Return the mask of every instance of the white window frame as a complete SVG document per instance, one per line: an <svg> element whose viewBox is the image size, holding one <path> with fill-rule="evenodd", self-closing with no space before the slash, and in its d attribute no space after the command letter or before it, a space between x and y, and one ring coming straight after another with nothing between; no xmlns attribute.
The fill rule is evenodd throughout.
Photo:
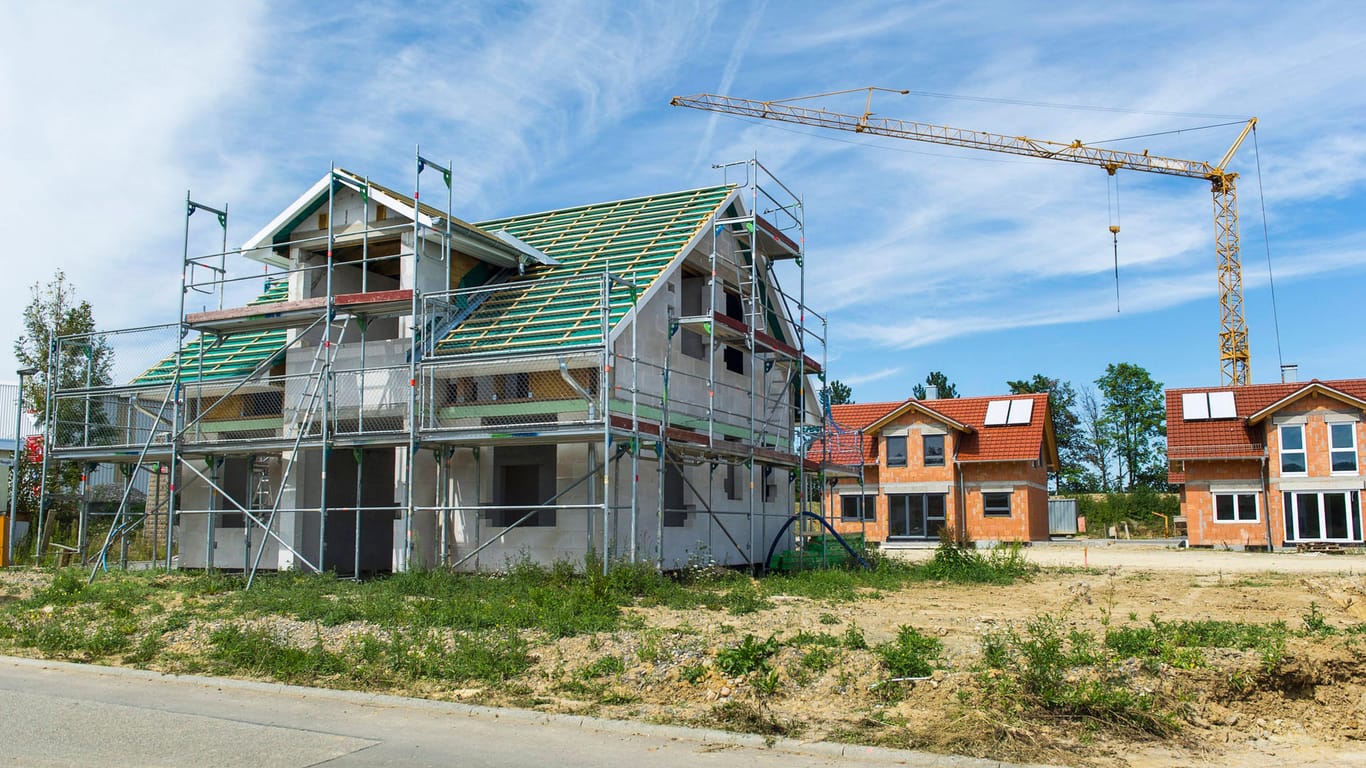
<svg viewBox="0 0 1366 768"><path fill-rule="evenodd" d="M1281 424L1279 428L1279 446L1280 476L1291 477L1308 476L1307 448L1306 424ZM1305 469L1301 471L1285 471L1285 454L1300 454ZM1301 449L1287 450L1285 446L1285 436L1286 430L1299 430Z"/></svg>
<svg viewBox="0 0 1366 768"><path fill-rule="evenodd" d="M1358 461L1356 433L1356 422L1330 422L1326 424L1329 434L1329 465L1331 474L1341 476L1352 476L1357 475L1359 470ZM1353 465L1350 470L1341 470L1333 469L1334 462L1333 455L1339 453L1346 453L1350 451L1352 457ZM1345 427L1351 439L1350 446L1340 447L1334 445L1333 436L1335 427Z"/></svg>
<svg viewBox="0 0 1366 768"><path fill-rule="evenodd" d="M1013 517L1013 492L1009 491L982 491L983 509L983 516L994 518L1008 518ZM998 511L993 512L991 507L988 507L987 500L988 496L1004 496L1006 500L1005 513ZM993 509L999 510L1000 506Z"/></svg>
<svg viewBox="0 0 1366 768"><path fill-rule="evenodd" d="M1333 542L1363 542L1363 531L1356 529L1361 521L1353 512L1354 506L1359 506L1362 501L1360 492L1356 490L1332 491L1283 491L1283 515L1287 529L1292 529L1296 537L1290 538L1291 530L1285 530L1287 542L1301 542L1326 541ZM1325 536L1328 523L1326 497L1342 495L1347 508L1347 539ZM1311 538L1303 537L1299 529L1299 502L1302 496L1316 496L1319 536Z"/></svg>
<svg viewBox="0 0 1366 768"><path fill-rule="evenodd" d="M1228 491L1211 493L1211 518L1215 524L1223 525L1232 524L1252 524L1260 522L1260 494L1252 491ZM1219 497L1232 497L1234 506L1234 517L1230 520L1223 520L1218 517L1218 501ZM1238 498L1252 496L1253 502L1253 518L1245 519L1241 516L1242 508Z"/></svg>

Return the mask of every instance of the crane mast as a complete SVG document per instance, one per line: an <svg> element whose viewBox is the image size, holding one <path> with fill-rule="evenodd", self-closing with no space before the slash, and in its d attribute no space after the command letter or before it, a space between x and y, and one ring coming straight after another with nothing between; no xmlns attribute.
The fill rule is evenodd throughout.
<svg viewBox="0 0 1366 768"><path fill-rule="evenodd" d="M873 92L909 93L879 88L867 88L773 101L764 101L712 94L673 97L671 105L752 118L765 119L852 132L1102 167L1110 174L1125 170L1204 179L1210 183L1213 196L1220 307L1219 357L1223 384L1237 386L1250 383L1250 357L1243 303L1236 187L1237 174L1225 170L1237 150L1256 125L1256 118L1250 118L1233 144L1216 164L1092 146L1078 140L1068 143L1035 139L876 116L870 111ZM863 115L845 114L793 104L803 100L854 92L868 92Z"/></svg>

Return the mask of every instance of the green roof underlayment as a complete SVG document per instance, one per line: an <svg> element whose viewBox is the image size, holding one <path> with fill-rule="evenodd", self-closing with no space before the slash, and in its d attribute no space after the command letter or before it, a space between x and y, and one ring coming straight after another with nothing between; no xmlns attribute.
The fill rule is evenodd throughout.
<svg viewBox="0 0 1366 768"><path fill-rule="evenodd" d="M287 329L270 330L238 333L225 336L201 335L185 344L181 352L183 367L182 381L199 381L209 381L237 378L247 375L264 361L278 355L288 343ZM171 383L174 373L174 353L133 380L133 384L146 385ZM262 295L250 302L249 306L282 302L288 299L288 282L282 279L268 282ZM200 354L201 344L203 348L202 360Z"/></svg>
<svg viewBox="0 0 1366 768"><path fill-rule="evenodd" d="M475 226L492 233L502 229L560 262L558 266L535 266L491 293L475 312L436 345L437 355L526 350L600 343L601 338L600 279L604 269L638 283L641 293L654 283L688 242L701 231L734 187L728 185L632 199L481 222ZM615 328L632 306L631 293L617 286L612 292L610 324Z"/></svg>
<svg viewBox="0 0 1366 768"><path fill-rule="evenodd" d="M436 345L436 355L479 352L509 352L600 343L601 335L600 278L604 270L637 282L642 293L653 284L689 241L704 229L734 187L729 185L557 210L482 222L474 225L485 232L506 231L559 261L559 266L536 266L502 284L465 320ZM276 329L219 336L203 335L187 343L182 351L183 381L200 381L200 345L204 345L202 381L244 377L264 361L281 353L288 343L287 329ZM174 355L170 355L131 382L146 385L170 383L174 372ZM630 292L618 286L612 292L610 323L615 327L632 307ZM286 280L269 282L264 293L248 305L275 303L289 298Z"/></svg>

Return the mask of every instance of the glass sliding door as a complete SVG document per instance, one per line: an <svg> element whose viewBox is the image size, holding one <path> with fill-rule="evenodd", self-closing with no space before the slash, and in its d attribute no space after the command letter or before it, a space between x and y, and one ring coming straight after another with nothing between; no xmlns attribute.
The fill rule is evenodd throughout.
<svg viewBox="0 0 1366 768"><path fill-rule="evenodd" d="M889 511L888 526L888 538L923 539L937 537L945 524L946 494L888 494Z"/></svg>
<svg viewBox="0 0 1366 768"><path fill-rule="evenodd" d="M1330 492L1285 492L1283 496L1286 541L1322 541L1359 542L1363 540L1363 536L1358 491L1334 491Z"/></svg>

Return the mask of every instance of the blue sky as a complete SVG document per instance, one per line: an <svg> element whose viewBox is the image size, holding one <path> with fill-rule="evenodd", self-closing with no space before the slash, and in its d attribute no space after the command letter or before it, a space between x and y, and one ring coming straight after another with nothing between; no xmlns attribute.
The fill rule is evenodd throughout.
<svg viewBox="0 0 1366 768"><path fill-rule="evenodd" d="M809 303L830 317L830 371L864 401L902 398L929 370L943 370L965 395L992 394L1035 371L1089 385L1111 361L1140 363L1170 387L1219 384L1214 227L1208 185L1189 179L1120 174L1120 312L1116 314L1106 175L1098 169L730 118L667 106L670 96L710 91L770 100L869 84L970 98L886 96L873 105L883 115L1037 138L1099 142L1181 129L1181 133L1110 143L1113 147L1215 161L1235 138L1237 127L1188 130L1256 114L1260 130L1238 153L1245 291L1254 381L1275 381L1281 355L1309 379L1366 376L1366 346L1355 304L1366 285L1361 223L1366 197L1366 8L1357 3L1055 3L1040 11L1024 3L601 3L558 0L550 3L365 4L347 12L305 3L224 3L207 10L175 4L8 4L0 12L0 208L11 215L3 260L0 371L14 370L10 349L30 286L63 267L106 329L175 321L185 189L204 203L230 205L230 243L240 244L335 163L404 191L411 187L413 146L455 166L457 215L469 220L707 185L720 179L710 164L757 156L806 199ZM196 219L191 250L214 249L216 229ZM1267 268L1268 242L1275 279L1281 350L1278 354ZM857 111L856 99L821 102L830 109Z"/></svg>

